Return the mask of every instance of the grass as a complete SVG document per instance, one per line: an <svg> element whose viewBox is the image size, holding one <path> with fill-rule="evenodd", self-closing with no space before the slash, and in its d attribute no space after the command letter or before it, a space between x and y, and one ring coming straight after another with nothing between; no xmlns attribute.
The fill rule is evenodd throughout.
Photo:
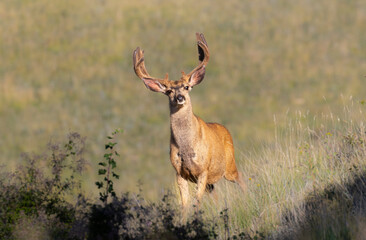
<svg viewBox="0 0 366 240"><path fill-rule="evenodd" d="M48 236L57 240L59 235L64 239L107 239L172 239L312 239L362 239L364 231L366 172L366 134L364 122L364 105L351 102L344 108L344 116L326 115L314 119L311 126L301 123L309 116L298 113L296 119L288 118L287 128L274 134L275 143L243 157L245 162L240 168L245 175L248 191L243 194L238 186L222 180L216 187L218 198L205 195L201 208L203 212L195 212L194 208L190 209L188 221L181 221L181 217L177 194L164 193L161 199L153 202L145 199L142 190L137 194L124 193L120 194L100 189L100 198L86 199L80 184L83 180L75 175L84 169L85 139L76 133L70 134L66 144L48 144L48 155L25 155L23 166L15 173L2 173L0 181L1 196L0 201L1 209L0 216L4 225L0 225L0 233L2 237L32 237ZM114 187L121 181L117 178L106 178ZM108 137L108 146L116 145L115 139ZM115 158L112 165L118 165L123 162ZM101 179L105 176L97 168ZM192 196L195 187L191 185Z"/></svg>
<svg viewBox="0 0 366 240"><path fill-rule="evenodd" d="M330 188L337 189L339 195L348 196L335 203L341 206L354 197L355 193L351 188L363 189L365 183L361 181L352 185L353 180L364 176L365 166L365 133L364 116L365 106L357 103L351 103L345 107L343 116L335 116L331 112L318 117L314 117L298 112L295 118L288 118L286 129L278 129L274 135L274 145L263 145L261 149L249 154L242 154L240 169L244 173L248 187L248 192L243 194L238 187L231 183L222 181L217 186L219 198L217 203L211 199L206 199L205 212L212 217L219 215L220 211L227 208L230 218L230 232L244 231L253 235L257 232L267 234L283 229L292 230L298 226L305 226L310 221L305 213L309 211L306 202L323 201L326 190ZM337 213L328 213L318 217L324 220L338 217ZM284 220L291 211L293 222L284 226ZM356 227L352 233L354 235L361 230ZM301 235L294 235L288 239L297 238ZM349 209L341 214L350 214ZM304 122L312 122L311 126L303 123ZM323 238L309 238L313 239L325 239ZM312 214L317 217L317 212ZM338 205L333 208L337 209ZM320 232L325 229L318 230Z"/></svg>
<svg viewBox="0 0 366 240"><path fill-rule="evenodd" d="M211 56L205 81L192 92L194 112L205 120L224 123L233 135L237 152L244 152L265 144L273 144L272 134L274 130L273 115L278 116L277 124L282 125L286 111L292 115L297 111L318 115L330 107L336 115L342 111L341 94L363 101L366 91L362 86L366 70L365 41L365 3L361 1L335 1L329 2L301 1L248 2L234 1L228 3L187 1L183 3L164 1L93 1L88 3L81 1L57 1L51 4L44 0L30 1L6 1L0 3L2 20L0 26L2 34L0 45L0 113L1 117L0 162L14 169L19 159L19 152L40 150L50 137L59 138L66 132L76 131L88 138L89 151L86 155L91 164L88 178L95 179L92 171L102 153L103 137L116 128L124 129L125 143L121 151L126 157L126 164L120 169L124 185L118 190L138 190L135 183L140 179L145 183L144 190L150 199L157 199L160 191L170 185L174 178L174 173L168 161L169 122L167 101L163 96L148 92L132 70L132 52L138 45L145 50L147 67L151 74L159 77L168 72L173 79L179 78L180 70L189 71L197 64L194 32L204 32L210 48Z"/></svg>
<svg viewBox="0 0 366 240"><path fill-rule="evenodd" d="M344 186L364 168L363 146L359 146L357 156L335 155L344 151L348 154L354 150L346 143L355 137L362 138L366 90L363 86L366 69L366 25L366 3L360 0L342 1L250 1L197 1L174 2L161 0L143 1L54 1L51 5L47 0L25 1L4 0L0 2L0 131L0 165L13 172L22 161L21 152L40 152L50 139L57 141L67 132L76 131L86 137L85 157L89 163L82 182L84 191L93 199L98 193L94 185L98 177L95 170L104 153L104 137L117 127L125 131L119 138L121 159L119 169L120 180L114 186L116 192L138 191L138 181L142 182L143 197L152 202L159 201L161 193L167 189L174 189L174 171L168 159L169 119L168 103L163 96L149 92L134 74L132 67L132 52L138 45L145 50L147 68L152 76L162 77L167 71L173 79L178 78L181 70L189 71L197 64L194 32L204 32L211 54L205 80L191 92L194 112L205 120L223 123L233 135L237 162L245 176L250 191L243 195L236 186L222 181L217 186L219 198L218 207L209 197L203 207L208 217L216 216L228 207L231 234L244 230L254 236L256 231L267 234L283 225L283 216L297 208L301 217L303 204L313 191L321 193L329 185ZM220 225L221 236L227 234L228 229Z"/></svg>

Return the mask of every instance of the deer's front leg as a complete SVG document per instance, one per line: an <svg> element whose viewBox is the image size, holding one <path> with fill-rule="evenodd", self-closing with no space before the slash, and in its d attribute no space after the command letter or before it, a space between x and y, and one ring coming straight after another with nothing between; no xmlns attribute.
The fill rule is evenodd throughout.
<svg viewBox="0 0 366 240"><path fill-rule="evenodd" d="M183 209L187 209L186 208L188 202L189 194L188 184L187 180L186 180L178 174L177 175L177 182L179 189L181 197L181 201Z"/></svg>
<svg viewBox="0 0 366 240"><path fill-rule="evenodd" d="M180 192L181 200L182 207L184 208L187 206L189 194L188 186L188 182L179 174L181 174L181 170L182 160L178 153L179 153L179 150L175 143L174 139L171 136L170 155L170 159L172 164L176 171L176 174L177 184Z"/></svg>
<svg viewBox="0 0 366 240"><path fill-rule="evenodd" d="M199 205L202 197L205 191L206 187L208 174L207 171L205 171L198 177L197 182L197 205Z"/></svg>

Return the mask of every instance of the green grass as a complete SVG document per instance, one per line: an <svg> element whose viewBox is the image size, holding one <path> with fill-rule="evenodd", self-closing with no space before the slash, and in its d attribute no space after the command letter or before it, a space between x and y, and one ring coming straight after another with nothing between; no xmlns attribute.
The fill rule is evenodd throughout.
<svg viewBox="0 0 366 240"><path fill-rule="evenodd" d="M175 173L169 161L169 118L168 103L164 96L149 92L134 74L132 66L132 52L138 45L145 50L147 68L152 76L162 77L167 71L173 79L180 78L180 70L189 71L197 64L195 32L204 32L211 54L205 80L191 92L194 112L205 120L223 123L233 135L238 165L246 176L250 190L246 196L236 195L237 188L221 181L217 188L220 192L220 211L225 205L222 199L226 199L227 206L245 205L229 211L241 213L234 216L235 225L247 229L262 229L268 231L278 224L278 213L300 200L314 186L340 181L348 176L340 169L328 172L329 164L325 159L323 146L318 144L307 130L307 126L324 139L335 137L337 131L347 125L338 124L335 116L341 116L349 96L353 96L354 104L365 100L366 90L364 85L366 70L366 3L360 0L344 1L248 1L193 1L175 2L158 0L148 1L48 1L44 0L28 1L5 0L0 2L0 153L0 164L14 170L22 152L40 151L50 139L58 139L73 130L87 137L86 157L90 164L84 183L84 191L96 195L95 187L97 162L103 157L104 137L117 127L125 131L119 138L121 158L119 166L120 181L115 187L117 191L137 191L137 181L142 180L144 197L156 201L164 189L173 187ZM363 120L364 115L348 116L354 122ZM307 156L306 149L316 146L312 156ZM285 177L279 174L285 168Z"/></svg>

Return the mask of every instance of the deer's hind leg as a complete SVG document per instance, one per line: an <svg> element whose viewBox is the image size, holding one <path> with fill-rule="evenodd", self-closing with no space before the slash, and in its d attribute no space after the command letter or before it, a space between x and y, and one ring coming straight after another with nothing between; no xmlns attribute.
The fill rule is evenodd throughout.
<svg viewBox="0 0 366 240"><path fill-rule="evenodd" d="M238 183L241 188L243 192L245 192L247 188L242 175L237 169L235 165L233 166L236 168L227 169L224 176L225 178L226 179L232 182L234 182Z"/></svg>
<svg viewBox="0 0 366 240"><path fill-rule="evenodd" d="M213 184L207 184L206 187L206 192L210 194L213 198L216 204L218 203L218 197L217 192Z"/></svg>
<svg viewBox="0 0 366 240"><path fill-rule="evenodd" d="M241 188L243 192L245 192L247 188L242 175L239 171L238 173L238 171L235 163L234 150L233 148L229 156L231 157L228 159L227 160L225 173L224 175L225 179L229 180L229 181L238 183Z"/></svg>
<svg viewBox="0 0 366 240"><path fill-rule="evenodd" d="M227 139L225 148L226 154L226 167L224 175L225 179L229 180L229 181L238 183L241 188L243 192L245 192L247 188L241 173L239 172L238 171L235 162L235 157L233 144L232 139L230 135L228 135L229 138Z"/></svg>
<svg viewBox="0 0 366 240"><path fill-rule="evenodd" d="M242 175L235 167L235 170L233 170L225 172L225 176L224 174L225 179L229 180L229 181L233 182L238 183L243 192L247 192L246 191L247 188Z"/></svg>

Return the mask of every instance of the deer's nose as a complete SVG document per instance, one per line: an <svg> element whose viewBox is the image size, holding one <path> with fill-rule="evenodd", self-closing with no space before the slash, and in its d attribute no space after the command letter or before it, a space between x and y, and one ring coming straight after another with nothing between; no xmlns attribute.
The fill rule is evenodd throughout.
<svg viewBox="0 0 366 240"><path fill-rule="evenodd" d="M183 101L184 100L184 96L180 95L178 95L177 98L178 101Z"/></svg>
<svg viewBox="0 0 366 240"><path fill-rule="evenodd" d="M179 94L176 98L178 102L179 103L183 103L185 101L185 97Z"/></svg>

